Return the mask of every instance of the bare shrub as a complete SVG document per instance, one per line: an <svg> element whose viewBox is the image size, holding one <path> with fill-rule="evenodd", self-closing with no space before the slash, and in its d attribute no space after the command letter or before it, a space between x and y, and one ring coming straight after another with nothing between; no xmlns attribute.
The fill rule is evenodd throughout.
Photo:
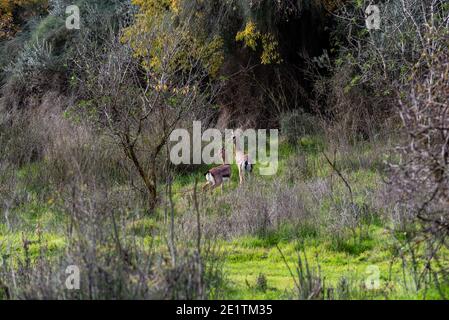
<svg viewBox="0 0 449 320"><path fill-rule="evenodd" d="M77 48L77 55L73 62L76 66L79 95L77 113L81 116L87 116L92 126L109 136L126 157L140 178L147 193L147 206L149 212L154 213L158 200L158 188L161 169L165 161L165 152L171 133L187 119L200 119L210 109L218 88L209 79L207 69L203 64L201 52L180 62L180 56L189 51L189 41L185 39L188 21L184 24L175 26L169 21L163 20L142 35L145 39L131 37L128 43L123 43L122 38L123 33L130 35L123 29L113 32L106 39L103 47L98 49L96 35L88 30L84 33L84 41ZM135 58L133 46L138 44L144 46L143 51L155 53L151 61L161 61L157 68L145 65ZM160 49L154 50L151 45L158 42L161 32L173 41L165 42Z"/></svg>
<svg viewBox="0 0 449 320"><path fill-rule="evenodd" d="M426 26L441 30L447 29L447 8L442 0L407 0L401 1L389 0L376 4L380 7L381 30L367 30L365 22L365 10L373 1L365 0L363 1L349 1L341 2L333 13L337 23L331 37L339 49L335 59L329 59L327 51L317 58L311 60L311 78L314 82L315 105L317 110L321 110L325 119L332 119L328 135L347 143L372 137L385 130L385 121L395 116L394 111L397 104L396 91L407 84L413 75L415 67L422 53L428 50L429 43L426 39Z"/></svg>
<svg viewBox="0 0 449 320"><path fill-rule="evenodd" d="M136 180L134 176L126 172L126 163L121 155L107 137L98 134L88 128L85 124L66 117L67 113L61 111L68 102L66 97L60 95L56 92L50 91L45 94L37 109L25 110L11 110L5 113L0 124L0 140L4 149L0 161L16 170L22 170L18 178L21 190L34 193L41 199L47 201L48 197L55 198L51 195L58 192L65 186L69 185L81 175L98 184L126 182Z"/></svg>
<svg viewBox="0 0 449 320"><path fill-rule="evenodd" d="M41 125L40 120L36 114L31 115L31 112L9 111L2 110L4 111L0 121L0 137L5 157L4 159L10 163L20 166L34 161L42 157L46 143L48 140L48 135L45 131L41 130Z"/></svg>
<svg viewBox="0 0 449 320"><path fill-rule="evenodd" d="M261 185L261 183L253 184L243 191L237 191L236 198L238 200L233 202L231 218L235 230L229 230L234 234L252 234L265 235L271 231L277 230L285 223L290 223L294 225L305 224L309 221L309 212L304 203L301 192L301 187L297 186L287 186L283 183L279 181L274 181L270 184Z"/></svg>
<svg viewBox="0 0 449 320"><path fill-rule="evenodd" d="M54 189L59 190L65 186L69 185L80 176L92 183L100 185L132 185L132 180L137 180L135 175L129 173L126 160L122 155L120 151L109 137L101 134L92 130L84 123L78 123L65 119L59 113L52 117L50 128L52 133L52 138L45 147L45 166L52 169L48 174L48 182Z"/></svg>
<svg viewBox="0 0 449 320"><path fill-rule="evenodd" d="M326 221L327 229L333 240L337 244L346 241L350 237L354 240L362 240L369 236L369 228L373 219L373 215L366 204L360 205L356 203L352 203L349 199L344 196L340 199L332 201Z"/></svg>
<svg viewBox="0 0 449 320"><path fill-rule="evenodd" d="M10 164L0 157L0 212L2 212L2 216L0 216L0 226L3 225L6 229L10 229L12 221L14 217L11 213L11 209L15 206L16 196L18 191L17 188L17 178L15 174L15 167Z"/></svg>
<svg viewBox="0 0 449 320"><path fill-rule="evenodd" d="M336 283L333 284L326 282L326 277L322 275L319 256L316 255L312 264L306 252L304 244L298 243L296 247L297 260L292 268L287 260L282 251L277 245L277 247L294 283L294 289L289 294L292 299L303 300L336 300L365 299L374 298L374 295L381 293L388 297L388 292L383 290L374 291L368 289L363 281L351 279L345 276L341 276Z"/></svg>
<svg viewBox="0 0 449 320"><path fill-rule="evenodd" d="M321 275L320 267L312 268L310 265L305 251L301 252L298 244L297 249L297 262L295 268L296 273L294 273L280 248L277 245L277 248L282 257L284 262L290 273L295 285L295 289L293 295L295 299L302 300L317 300L324 299L325 294L324 281L323 277Z"/></svg>
<svg viewBox="0 0 449 320"><path fill-rule="evenodd" d="M298 110L293 111L281 114L280 123L281 133L286 137L288 142L295 145L298 141L298 139L305 135L311 135L319 133L321 129L320 126L320 122L317 117L315 117L310 114Z"/></svg>
<svg viewBox="0 0 449 320"><path fill-rule="evenodd" d="M349 180L344 174L337 161L337 154L335 153L332 161L324 152L323 155L331 168L332 172L331 179L331 193L328 198L329 204L329 209L327 217L326 228L330 233L334 242L338 245L347 240L348 231L354 241L360 241L369 236L369 231L374 215L367 203L366 199L370 199L371 193L369 189L356 190ZM363 196L363 201L356 200L356 195ZM334 183L334 172L336 177L341 184Z"/></svg>
<svg viewBox="0 0 449 320"><path fill-rule="evenodd" d="M204 211L213 213L202 223L205 233L216 236L231 237L243 235L254 235L265 236L269 233L278 230L283 226L287 224L291 226L292 230L303 227L314 227L313 221L311 213L306 205L303 186L299 185L291 186L287 185L283 182L276 180L269 182L261 180L253 181L235 190L231 191L226 195L212 201L205 195L202 201L205 207ZM192 215L186 214L182 218L180 223L188 229L192 230L194 224ZM217 205L212 206L212 202Z"/></svg>
<svg viewBox="0 0 449 320"><path fill-rule="evenodd" d="M400 161L391 163L390 187L397 197L397 201L403 206L401 221L416 221L420 222L420 228L405 238L411 257L420 253L427 262L423 265L417 265L412 261L412 265L420 270L420 274L416 283L423 285L428 283L424 281L428 276L441 274L446 278L448 269L439 262L439 254L443 248L447 247L447 237L449 233L449 188L448 162L449 156L449 123L447 115L449 108L449 66L448 35L447 30L441 30L431 21L427 31L422 33L426 38L432 40L422 53L409 89L402 93L400 103L400 112L405 136L403 142L397 149ZM427 240L425 248L418 250L422 245L422 237Z"/></svg>
<svg viewBox="0 0 449 320"><path fill-rule="evenodd" d="M286 165L287 169L286 178L289 183L294 183L299 180L306 180L312 178L316 172L317 168L314 162L309 160L306 154L300 153L301 154L294 155L290 157L286 160Z"/></svg>
<svg viewBox="0 0 449 320"><path fill-rule="evenodd" d="M134 221L144 218L145 213L136 208L131 197L125 194L115 195L106 190L76 186L72 195L66 195L63 209L66 214L68 227L63 234L65 240L63 245L56 247L50 246L40 232L31 237L24 235L18 248L13 244L3 244L9 254L9 258L0 265L0 284L9 299L205 299L219 291L221 272L220 265L213 261L215 253L212 247L201 245L200 251L185 244L176 245L176 258L161 245L156 245L156 233L148 234L143 238L129 232L128 226ZM68 290L66 283L68 266L77 266L80 271L80 290ZM10 232L15 232L14 226Z"/></svg>

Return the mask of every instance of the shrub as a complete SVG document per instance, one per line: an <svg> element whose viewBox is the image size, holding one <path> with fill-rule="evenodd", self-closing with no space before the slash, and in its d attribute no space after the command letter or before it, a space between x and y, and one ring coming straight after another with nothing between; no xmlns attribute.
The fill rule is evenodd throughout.
<svg viewBox="0 0 449 320"><path fill-rule="evenodd" d="M397 197L398 206L402 209L398 220L407 222L414 221L419 223L420 228L414 232L412 237L405 240L411 256L414 268L421 268L424 275L438 275L441 271L446 278L448 273L446 268L439 264L440 254L443 248L447 248L447 238L449 234L449 174L449 153L448 149L449 133L449 119L446 114L449 107L449 66L448 35L447 30L440 30L436 28L429 28L426 37L433 40L434 46L427 48L423 53L419 62L420 67L411 78L415 79L405 91L401 92L400 113L405 135L404 141L398 146L397 151L400 157L398 163L391 163L390 187ZM415 264L413 260L417 252L426 262L425 266ZM417 239L426 238L426 249L418 250L419 245ZM432 268L431 261L437 261L436 266ZM420 275L417 279L422 280L428 278ZM402 224L401 229L408 228Z"/></svg>
<svg viewBox="0 0 449 320"><path fill-rule="evenodd" d="M316 134L320 132L320 124L317 118L309 114L299 110L288 112L281 115L280 120L280 125L281 133L286 137L288 142L292 144L297 144L299 138L305 135L311 135Z"/></svg>
<svg viewBox="0 0 449 320"><path fill-rule="evenodd" d="M269 182L261 180L253 181L229 192L228 194L213 202L209 202L207 197L203 200L211 214L209 218L202 223L207 233L215 236L230 237L245 235L251 235L267 237L274 233L281 231L286 224L290 227L285 229L286 233L282 233L282 236L293 237L303 230L307 230L308 233L314 233L309 229L314 229L316 225L306 199L305 191L302 185L290 186L279 180ZM184 214L181 224L189 228L194 228L194 216Z"/></svg>
<svg viewBox="0 0 449 320"><path fill-rule="evenodd" d="M24 48L20 53L16 61L6 68L6 71L10 73L12 77L25 81L30 76L35 73L44 71L48 70L52 70L55 65L54 57L52 54L52 46L49 42L37 40L36 42L27 43Z"/></svg>
<svg viewBox="0 0 449 320"><path fill-rule="evenodd" d="M55 247L49 244L39 229L36 236L29 236L23 234L21 243L8 243L0 248L10 256L0 266L0 293L10 299L205 299L214 294L218 294L221 284L221 266L217 263L214 249L205 242L201 244L200 248L192 247L185 243L176 245L175 251L165 250L155 243L156 234L147 234L143 239L126 227L135 220L144 218L142 212L133 206L132 196L124 194L117 196L107 190L98 191L97 187L74 184L73 190L64 195L61 207L68 225L63 234L63 240ZM77 266L80 272L80 290L66 290L67 266ZM16 224L7 233L11 232L11 240L16 230Z"/></svg>
<svg viewBox="0 0 449 320"><path fill-rule="evenodd" d="M256 289L262 292L266 292L268 288L267 281L267 279L265 275L266 274L260 273L257 278L256 281Z"/></svg>

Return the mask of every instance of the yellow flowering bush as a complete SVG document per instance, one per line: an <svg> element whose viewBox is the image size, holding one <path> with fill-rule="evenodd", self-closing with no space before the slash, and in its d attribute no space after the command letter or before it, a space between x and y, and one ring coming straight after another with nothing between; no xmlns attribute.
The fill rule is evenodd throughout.
<svg viewBox="0 0 449 320"><path fill-rule="evenodd" d="M278 43L273 34L269 33L261 33L258 29L256 25L253 21L249 21L243 30L237 33L236 37L236 41L242 41L246 47L248 47L254 51L261 45L262 49L261 60L261 64L281 63L282 60L278 51Z"/></svg>
<svg viewBox="0 0 449 320"><path fill-rule="evenodd" d="M139 6L139 12L133 25L126 29L122 37L123 41L130 43L136 58L140 59L143 67L148 71L155 72L159 72L164 68L169 68L172 70L187 70L191 67L192 61L200 61L203 68L207 69L210 75L214 77L218 75L219 70L224 60L223 45L223 41L219 36L215 36L210 39L199 34L193 34L188 24L195 19L200 19L197 12L193 17L189 15L184 22L183 8L183 0L133 0L134 4ZM183 50L172 50L169 48L181 47L186 48ZM166 53L172 51L174 55L168 56Z"/></svg>
<svg viewBox="0 0 449 320"><path fill-rule="evenodd" d="M28 9L36 11L41 11L45 10L48 6L48 0L0 0L0 40L11 38L19 30L19 26L14 24L14 18L13 14L19 9L25 10Z"/></svg>

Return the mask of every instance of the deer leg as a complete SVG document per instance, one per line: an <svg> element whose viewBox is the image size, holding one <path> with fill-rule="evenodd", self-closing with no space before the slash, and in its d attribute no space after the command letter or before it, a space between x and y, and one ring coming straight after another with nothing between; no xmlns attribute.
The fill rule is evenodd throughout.
<svg viewBox="0 0 449 320"><path fill-rule="evenodd" d="M206 189L210 188L210 186L209 182L206 182L202 188L203 193Z"/></svg>
<svg viewBox="0 0 449 320"><path fill-rule="evenodd" d="M243 184L244 178L244 173L242 169L241 164L239 166L239 172L240 184Z"/></svg>
<svg viewBox="0 0 449 320"><path fill-rule="evenodd" d="M209 190L212 195L213 191L214 190L218 187L219 187L220 184L218 183L216 183L212 185L211 186Z"/></svg>
<svg viewBox="0 0 449 320"><path fill-rule="evenodd" d="M220 186L220 185L223 186L223 179L221 177L217 177L215 181L215 185L213 186L213 190L214 189Z"/></svg>

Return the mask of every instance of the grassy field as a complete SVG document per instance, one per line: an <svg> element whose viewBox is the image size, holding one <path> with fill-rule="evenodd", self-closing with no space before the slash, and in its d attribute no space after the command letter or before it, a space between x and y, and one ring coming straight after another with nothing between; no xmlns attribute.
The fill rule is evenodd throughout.
<svg viewBox="0 0 449 320"><path fill-rule="evenodd" d="M298 256L307 259L311 269L324 280L323 285L334 289L346 284L352 292L343 297L353 299L417 299L441 297L435 288L424 290L417 290L413 283L412 273L403 264L397 252L398 242L392 236L391 226L384 208L368 208L375 211L371 223L361 227L366 229L361 237L359 226L355 231L356 235L338 239L324 228L295 228L287 223L276 230L263 235L242 236L228 241L220 241L226 257L225 269L228 282L226 298L233 299L282 299L291 298L295 291L295 281L297 277ZM384 183L383 178L384 161L387 157L389 141L358 145L337 157L336 164L351 186L355 203L362 205L372 200L367 197L379 196ZM328 164L323 154L325 144L320 137L306 137L300 140L298 148L285 143L280 146L280 160L278 176L262 179L275 179L288 176L292 169L290 162L299 157L303 160L302 177L305 182L313 182L322 179L333 179L335 196L345 197L345 187L342 181ZM378 268L380 285L377 290L367 290L366 285L373 268ZM321 199L315 205L319 206L316 211L326 216L329 210L329 199ZM237 188L238 184L234 180L230 188ZM293 186L297 181L289 181Z"/></svg>
<svg viewBox="0 0 449 320"><path fill-rule="evenodd" d="M334 169L326 159L323 151L331 155L330 147L325 147L321 137L308 137L302 139L296 147L283 143L280 148L280 163L278 175L274 177L261 177L256 173L249 183L257 184L262 180L270 184L278 180L292 188L300 184L311 187L326 180L330 189L328 194L320 195L311 190L307 191L303 198L313 218L310 223L282 221L275 227L261 232L218 237L217 244L223 256L225 283L222 297L226 299L286 299L298 297L295 283L298 279L298 257L310 271L310 275L319 279L325 290L330 289L335 298L350 299L416 299L441 297L436 289L417 290L413 283L413 271L399 258L398 241L393 237L387 211L389 207L382 204L381 192L383 187L383 162L388 143L366 143L335 154ZM46 187L39 185L39 163L16 172L19 181L27 179L28 198L25 204L8 214L17 223L12 230L7 227L7 220L0 224L0 253L3 260L14 261L14 257L23 255L26 249L32 258L40 254L44 246L47 255L57 255L68 244L64 234L68 222L56 202L57 195L43 199L38 196L40 188ZM369 216L369 220L363 220L352 226L345 226L334 229L328 227L336 223L332 216L335 210L343 209L349 198L353 199L354 205ZM188 195L181 191L192 189L195 177L201 177L202 169L196 172L178 177L173 185L176 216L180 219L185 215L185 199ZM152 231L162 228L163 216L161 211L156 217L143 217L126 228L138 230L137 236L144 244L152 242ZM233 179L224 194L218 189L209 196L213 203L227 203L227 192L239 192L236 167ZM366 286L374 269L378 271L380 287L371 290ZM163 239L156 237L156 245L166 251ZM342 178L337 175L336 168L351 187L350 195ZM205 221L218 214L211 212L211 217L204 216ZM31 244L24 249L24 240ZM227 215L231 209L222 208Z"/></svg>

